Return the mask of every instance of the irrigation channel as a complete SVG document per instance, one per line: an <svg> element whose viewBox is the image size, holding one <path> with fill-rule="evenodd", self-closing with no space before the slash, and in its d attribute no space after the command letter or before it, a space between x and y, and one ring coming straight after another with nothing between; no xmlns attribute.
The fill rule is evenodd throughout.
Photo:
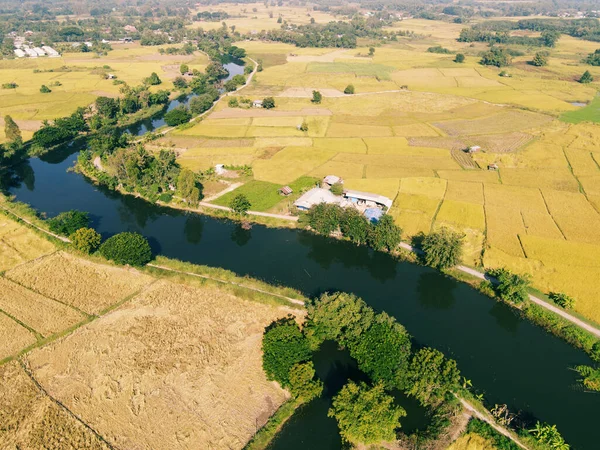
<svg viewBox="0 0 600 450"><path fill-rule="evenodd" d="M312 297L326 291L344 291L356 293L378 311L385 310L403 324L419 344L437 348L456 360L462 372L490 403L508 404L511 410L557 426L567 441L577 450L595 450L600 442L600 429L597 425L600 406L600 395L585 392L576 384L577 374L570 369L579 364L591 364L590 359L582 352L517 316L511 309L432 269L397 260L388 255L340 241L297 230L268 228L257 224L250 230L243 230L238 223L153 205L141 199L113 192L93 184L80 174L67 171L75 163L78 149L66 147L38 159L31 159L17 168L18 181L8 190L19 199L51 217L61 212L76 209L89 212L94 226L105 237L124 231L137 231L148 238L155 252L189 262L228 269L236 273L295 288ZM356 370L346 355L328 347L316 355L316 368L326 381L326 397L301 408L282 430L272 448L340 449L341 445L335 422L326 416L331 394ZM425 421L416 407L404 398L400 401L413 417L404 417L405 429L419 428Z"/></svg>

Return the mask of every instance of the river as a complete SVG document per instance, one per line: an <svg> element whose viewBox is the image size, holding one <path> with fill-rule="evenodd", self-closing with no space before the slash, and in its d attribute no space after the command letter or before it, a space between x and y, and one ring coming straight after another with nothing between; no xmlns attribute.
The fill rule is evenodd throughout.
<svg viewBox="0 0 600 450"><path fill-rule="evenodd" d="M155 252L185 261L228 269L236 273L295 288L310 296L333 290L352 292L360 296L378 311L385 310L403 324L419 344L437 348L456 360L462 372L490 403L508 404L511 410L556 425L568 442L577 450L597 449L600 441L600 429L597 425L600 408L600 395L584 392L577 384L577 374L569 368L591 362L585 354L519 317L509 308L434 270L394 259L388 255L303 231L284 229L272 229L257 225L246 231L233 222L156 206L134 197L116 193L94 185L79 174L67 171L75 162L78 150L66 148L26 162L19 169L20 180L10 190L17 198L51 217L61 212L76 209L89 212L95 228L105 237L124 231L135 231L147 236ZM313 414L295 417L283 430L281 437L312 433L310 425L326 420L326 404ZM339 439L333 426L320 428L323 445L311 444L313 450L335 449Z"/></svg>

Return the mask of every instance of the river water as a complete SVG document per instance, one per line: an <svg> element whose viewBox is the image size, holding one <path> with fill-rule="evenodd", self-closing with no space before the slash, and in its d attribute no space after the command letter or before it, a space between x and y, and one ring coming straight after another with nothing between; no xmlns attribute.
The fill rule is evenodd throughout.
<svg viewBox="0 0 600 450"><path fill-rule="evenodd" d="M226 269L273 283L294 287L309 296L336 290L356 293L378 311L385 310L403 324L419 344L437 348L456 360L462 372L490 403L507 403L512 411L556 425L573 449L594 450L600 447L600 429L597 425L600 408L600 395L584 392L577 384L577 377L572 366L592 363L585 354L515 315L510 308L479 293L465 284L457 282L429 268L398 261L386 254L298 230L271 229L255 224L251 230L245 230L233 222L156 206L136 198L119 194L94 185L79 174L66 171L76 162L77 150L66 148L37 159L32 159L19 168L20 180L10 190L17 198L51 217L61 212L76 209L89 212L95 228L105 237L124 231L137 231L148 238L154 251L168 257ZM324 398L321 405L309 406L292 419L274 444L276 448L288 448L302 436L318 433L322 438L309 442L312 450L339 448L339 436L326 415L328 398Z"/></svg>

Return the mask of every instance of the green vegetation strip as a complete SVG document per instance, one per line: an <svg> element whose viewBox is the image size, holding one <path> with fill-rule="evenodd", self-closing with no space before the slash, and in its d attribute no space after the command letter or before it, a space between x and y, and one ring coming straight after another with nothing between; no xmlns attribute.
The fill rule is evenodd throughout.
<svg viewBox="0 0 600 450"><path fill-rule="evenodd" d="M294 398L285 403L271 416L267 422L253 437L244 448L244 450L261 450L266 449L288 419L293 415L296 410L302 403Z"/></svg>
<svg viewBox="0 0 600 450"><path fill-rule="evenodd" d="M568 123L577 124L583 122L587 122L600 123L600 96L596 96L588 105L584 107L574 111L565 112L560 116L560 120Z"/></svg>

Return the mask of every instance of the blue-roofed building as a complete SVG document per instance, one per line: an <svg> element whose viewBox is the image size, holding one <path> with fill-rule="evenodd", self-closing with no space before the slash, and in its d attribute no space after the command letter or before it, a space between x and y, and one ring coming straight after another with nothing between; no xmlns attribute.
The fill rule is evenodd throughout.
<svg viewBox="0 0 600 450"><path fill-rule="evenodd" d="M364 211L364 215L368 221L374 223L378 222L383 215L384 215L384 211L382 209L378 208L368 208Z"/></svg>

